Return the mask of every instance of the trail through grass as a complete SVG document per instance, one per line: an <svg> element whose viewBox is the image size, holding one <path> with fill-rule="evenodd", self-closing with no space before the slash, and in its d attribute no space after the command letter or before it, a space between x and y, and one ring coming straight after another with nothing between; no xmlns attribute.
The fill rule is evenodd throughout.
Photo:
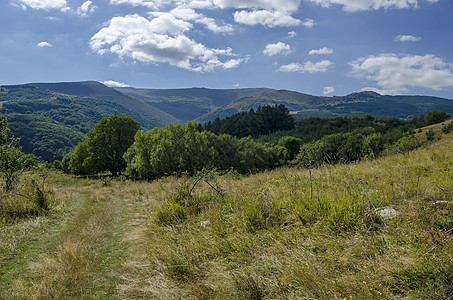
<svg viewBox="0 0 453 300"><path fill-rule="evenodd" d="M49 181L57 199L48 215L23 220L17 224L2 226L0 233L0 297L4 299L345 299L452 299L453 293L453 138L451 134L416 151L346 165L324 166L310 171L296 168L283 168L247 176L208 176L195 185L199 178L171 177L149 182L87 180L54 173ZM379 215L379 209L392 208L395 214L388 218Z"/></svg>

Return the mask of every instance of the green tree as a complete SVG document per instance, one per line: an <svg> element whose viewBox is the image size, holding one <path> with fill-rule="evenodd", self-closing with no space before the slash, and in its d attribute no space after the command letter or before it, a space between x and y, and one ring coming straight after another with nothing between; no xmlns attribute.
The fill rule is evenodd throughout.
<svg viewBox="0 0 453 300"><path fill-rule="evenodd" d="M71 172L82 174L94 174L99 172L108 171L114 176L120 175L126 168L127 164L123 157L124 154L134 142L134 138L137 132L140 128L139 124L130 117L122 115L114 115L108 118L104 118L87 134L83 140L70 155L69 168Z"/></svg>
<svg viewBox="0 0 453 300"><path fill-rule="evenodd" d="M0 115L0 173L4 181L4 190L10 190L14 185L14 183L18 180L20 172L23 167L23 162L21 149L19 143L19 139L9 136L10 131L7 127L7 121L5 117Z"/></svg>
<svg viewBox="0 0 453 300"><path fill-rule="evenodd" d="M297 154L298 154L303 143L302 139L295 137L289 136L285 136L281 138L280 138L278 142L278 145L285 148L287 152L288 160L290 161L294 160Z"/></svg>
<svg viewBox="0 0 453 300"><path fill-rule="evenodd" d="M138 179L154 179L166 175L186 173L193 174L206 167L210 167L212 160L212 150L208 146L208 140L205 132L199 132L197 124L189 122L185 125L177 124L170 124L163 128L155 128L146 133L139 131L136 136L134 143L124 156L128 164L127 169L131 176Z"/></svg>
<svg viewBox="0 0 453 300"><path fill-rule="evenodd" d="M444 121L451 116L444 111L431 111L425 116L422 122L422 126L426 126L434 124L443 122Z"/></svg>

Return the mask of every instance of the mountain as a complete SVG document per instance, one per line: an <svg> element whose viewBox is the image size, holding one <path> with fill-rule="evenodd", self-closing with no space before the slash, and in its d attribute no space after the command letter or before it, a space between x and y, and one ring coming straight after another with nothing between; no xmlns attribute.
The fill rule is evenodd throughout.
<svg viewBox="0 0 453 300"><path fill-rule="evenodd" d="M225 90L219 89L195 88L181 89L140 89L128 87L129 88L116 88L116 90L122 93L138 99L152 106L173 116L182 122L193 120L210 113L215 110L220 109L227 106L236 100L247 97L258 97L274 90L271 89L260 88L240 89L229 89Z"/></svg>
<svg viewBox="0 0 453 300"><path fill-rule="evenodd" d="M73 150L86 134L100 119L116 114L129 115L139 122L143 129L150 129L154 127L161 127L172 122L179 122L175 118L135 98L130 97L104 85L96 82L78 82L76 83L40 83L0 87L0 113L5 114L8 120L8 125L14 136L21 138L21 145L24 152L33 154L44 159L49 159L55 157L60 157Z"/></svg>
<svg viewBox="0 0 453 300"><path fill-rule="evenodd" d="M40 88L68 95L94 98L106 101L120 105L124 107L124 109L129 111L128 115L140 123L143 128L150 129L157 126L160 127L170 123L175 123L179 120L169 114L154 107L146 104L135 97L131 97L101 83L93 81L86 81L84 82L73 82L51 83L34 83L33 85Z"/></svg>
<svg viewBox="0 0 453 300"><path fill-rule="evenodd" d="M212 121L218 117L222 119L233 114L240 112L258 108L260 106L267 105L284 104L296 118L301 118L313 116L317 116L332 117L357 113L378 115L398 118L403 119L409 119L414 116L427 113L434 110L441 110L453 115L453 101L448 99L428 96L401 96L381 95L371 91L350 94L346 96L322 97L310 95L292 91L282 90L277 90L255 97L246 97L239 99L224 107L215 110L196 119L201 123Z"/></svg>
<svg viewBox="0 0 453 300"><path fill-rule="evenodd" d="M406 119L435 110L441 110L453 115L453 100L426 96L391 96L368 92L354 93L346 96L320 97L292 91L263 88L235 89L216 89L198 88L174 89L112 88L96 81L83 81L85 82L35 83L19 85L0 86L0 113L8 117L8 126L16 137L20 137L24 152L33 154L44 159L62 156L71 151L84 136L101 118L116 114L124 114L132 117L146 130L156 127L162 127L170 123L181 123L192 120L202 123L229 116L265 105L284 104L296 118L305 118L311 116L319 116L328 117L351 114L373 114Z"/></svg>

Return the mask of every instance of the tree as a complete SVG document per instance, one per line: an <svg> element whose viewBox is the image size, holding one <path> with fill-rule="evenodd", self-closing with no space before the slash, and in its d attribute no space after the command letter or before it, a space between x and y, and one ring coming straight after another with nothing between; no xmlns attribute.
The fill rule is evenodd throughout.
<svg viewBox="0 0 453 300"><path fill-rule="evenodd" d="M71 172L82 174L93 174L108 170L114 177L120 175L126 168L126 162L123 157L124 154L134 142L134 138L137 132L140 128L139 124L130 117L122 115L114 115L108 118L104 118L87 134L83 140L70 155L69 168Z"/></svg>
<svg viewBox="0 0 453 300"><path fill-rule="evenodd" d="M7 127L7 121L5 117L0 115L0 173L4 180L4 189L9 191L13 187L15 182L18 180L20 171L22 170L23 164L23 160L21 159L23 155L19 143L19 139L13 137L9 137L10 130Z"/></svg>
<svg viewBox="0 0 453 300"><path fill-rule="evenodd" d="M422 124L424 126L426 126L434 124L444 122L447 118L451 117L444 111L430 111L424 118Z"/></svg>
<svg viewBox="0 0 453 300"><path fill-rule="evenodd" d="M289 136L285 136L281 138L280 138L278 142L278 145L283 147L286 149L288 157L288 161L290 161L294 160L296 156L299 152L303 142L300 138Z"/></svg>

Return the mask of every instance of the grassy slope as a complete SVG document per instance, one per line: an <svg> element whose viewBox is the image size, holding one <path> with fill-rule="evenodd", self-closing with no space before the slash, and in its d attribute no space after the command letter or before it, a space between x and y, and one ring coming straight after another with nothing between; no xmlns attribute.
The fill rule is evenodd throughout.
<svg viewBox="0 0 453 300"><path fill-rule="evenodd" d="M44 217L2 227L0 234L0 283L0 297L26 299L66 298L177 299L396 299L444 299L453 296L453 247L452 228L453 204L433 204L438 200L452 203L453 183L453 133L419 150L349 165L326 166L312 171L311 175L306 169L286 168L244 177L228 176L209 178L209 182L216 190L200 180L189 197L187 193L196 181L192 178L165 178L151 183L113 181L106 185L99 181L86 181L56 174L47 181L56 192L56 200L51 217ZM383 219L376 216L375 208L393 207L398 215L392 219ZM46 238L29 242L33 238L41 235Z"/></svg>

